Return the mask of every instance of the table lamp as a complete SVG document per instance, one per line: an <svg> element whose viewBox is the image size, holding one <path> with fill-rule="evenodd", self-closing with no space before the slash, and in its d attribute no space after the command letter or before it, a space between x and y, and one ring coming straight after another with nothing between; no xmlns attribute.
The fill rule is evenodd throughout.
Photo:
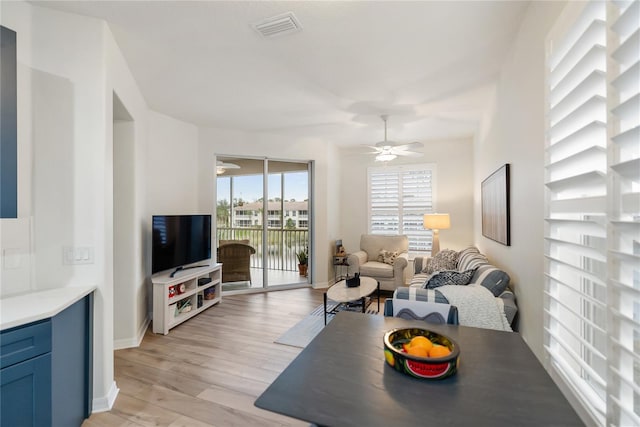
<svg viewBox="0 0 640 427"><path fill-rule="evenodd" d="M439 230L448 229L450 228L450 218L449 214L441 214L434 213L430 214L424 214L423 221L423 227L426 229L431 229L433 232L432 248L431 255L433 257L440 251L439 246Z"/></svg>

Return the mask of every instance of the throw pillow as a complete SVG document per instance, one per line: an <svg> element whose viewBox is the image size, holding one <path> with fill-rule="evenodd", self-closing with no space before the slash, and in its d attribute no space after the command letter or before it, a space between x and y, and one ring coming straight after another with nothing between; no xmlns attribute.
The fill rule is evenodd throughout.
<svg viewBox="0 0 640 427"><path fill-rule="evenodd" d="M472 269L460 272L453 270L447 270L438 272L432 275L426 282L424 286L425 289L432 289L446 285L466 285L470 283L476 269Z"/></svg>
<svg viewBox="0 0 640 427"><path fill-rule="evenodd" d="M458 258L458 254L456 251L445 249L436 254L434 257L428 259L426 264L422 271L422 272L430 274L434 272L448 270L455 270L457 265Z"/></svg>
<svg viewBox="0 0 640 427"><path fill-rule="evenodd" d="M484 264L488 264L489 262L485 255L479 252L477 248L472 246L467 248L463 250L458 253L458 257L456 269L459 271L465 271L469 269L478 267Z"/></svg>
<svg viewBox="0 0 640 427"><path fill-rule="evenodd" d="M387 251L382 249L379 253L378 260L380 262L387 263L385 264L393 265L395 261L399 254L396 250L396 252Z"/></svg>
<svg viewBox="0 0 640 427"><path fill-rule="evenodd" d="M483 286L492 292L494 296L498 297L505 291L510 281L510 276L505 272L489 264L478 266L473 276L472 281L474 283Z"/></svg>

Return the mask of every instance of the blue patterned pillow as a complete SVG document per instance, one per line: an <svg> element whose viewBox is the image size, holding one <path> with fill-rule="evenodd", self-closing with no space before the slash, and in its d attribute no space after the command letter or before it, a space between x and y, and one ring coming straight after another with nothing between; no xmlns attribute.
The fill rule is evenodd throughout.
<svg viewBox="0 0 640 427"><path fill-rule="evenodd" d="M447 270L438 272L432 275L426 282L424 286L425 289L432 289L446 285L465 285L469 284L476 270L475 268L461 272L453 270Z"/></svg>

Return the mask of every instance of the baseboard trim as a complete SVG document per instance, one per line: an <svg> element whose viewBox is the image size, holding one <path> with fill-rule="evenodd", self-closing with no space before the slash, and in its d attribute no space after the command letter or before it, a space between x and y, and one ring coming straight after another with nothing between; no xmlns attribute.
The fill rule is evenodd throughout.
<svg viewBox="0 0 640 427"><path fill-rule="evenodd" d="M330 280L332 281L317 283L315 283L312 285L313 289L325 289L331 286L336 283L335 280Z"/></svg>
<svg viewBox="0 0 640 427"><path fill-rule="evenodd" d="M150 316L147 317L140 327L137 332L137 336L132 338L114 340L114 350L126 349L127 348L139 347L149 326L151 322Z"/></svg>
<svg viewBox="0 0 640 427"><path fill-rule="evenodd" d="M114 380L111 385L110 389L107 395L103 397L94 398L92 402L92 413L105 412L111 410L118 394L119 390Z"/></svg>

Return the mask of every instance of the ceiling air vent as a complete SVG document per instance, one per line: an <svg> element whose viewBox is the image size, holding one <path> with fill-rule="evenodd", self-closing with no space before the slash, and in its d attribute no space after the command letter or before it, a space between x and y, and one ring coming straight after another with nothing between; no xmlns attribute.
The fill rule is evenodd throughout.
<svg viewBox="0 0 640 427"><path fill-rule="evenodd" d="M252 25L264 38L269 38L297 32L302 30L302 27L292 11L272 17Z"/></svg>

